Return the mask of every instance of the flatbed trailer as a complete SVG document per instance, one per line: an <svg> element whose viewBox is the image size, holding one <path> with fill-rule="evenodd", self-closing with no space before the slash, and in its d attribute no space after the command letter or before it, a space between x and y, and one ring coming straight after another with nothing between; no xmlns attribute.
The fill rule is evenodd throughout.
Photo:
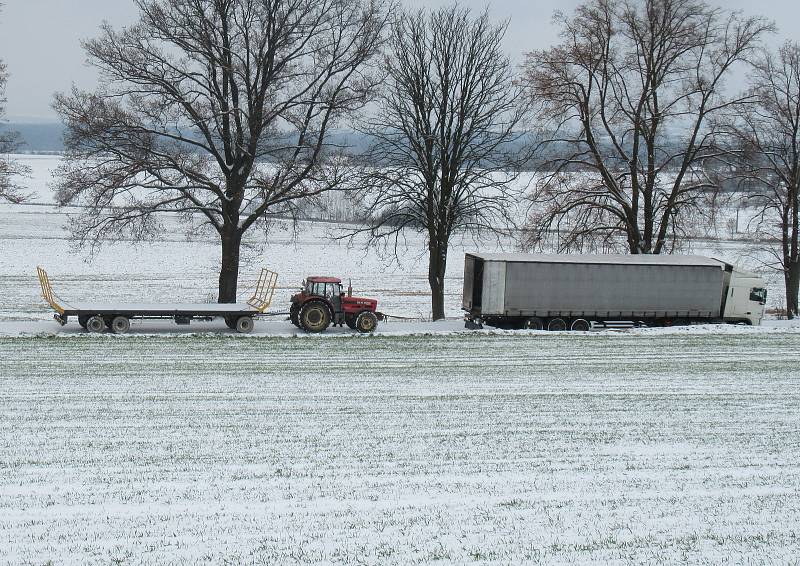
<svg viewBox="0 0 800 566"><path fill-rule="evenodd" d="M239 303L226 304L216 303L112 303L68 302L57 296L53 291L48 274L42 267L37 268L43 298L55 310L54 319L62 325L66 325L70 317L76 317L80 325L90 332L102 332L108 329L115 333L120 334L127 332L133 319L172 319L178 324L189 324L191 320L211 320L218 317L224 319L228 327L242 333L252 332L255 317L270 316L281 313L266 313L272 302L277 282L277 273L266 269L262 269L252 296L245 304Z"/></svg>

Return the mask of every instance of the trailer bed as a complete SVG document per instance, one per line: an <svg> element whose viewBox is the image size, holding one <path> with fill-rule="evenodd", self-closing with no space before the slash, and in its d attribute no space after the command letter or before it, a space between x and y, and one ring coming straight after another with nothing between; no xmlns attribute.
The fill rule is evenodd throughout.
<svg viewBox="0 0 800 566"><path fill-rule="evenodd" d="M48 274L39 266L37 270L43 297L56 313L53 317L63 325L67 323L70 317L77 317L79 323L90 331L101 332L106 326L116 333L122 333L128 331L130 319L156 319L173 318L177 324L188 324L191 319L212 319L216 317L224 318L228 326L240 332L249 332L252 328L253 318L267 315L266 311L271 303L277 283L277 274L267 269L262 269L252 296L246 303L144 303L82 302L66 301L57 296L53 291Z"/></svg>
<svg viewBox="0 0 800 566"><path fill-rule="evenodd" d="M161 303L74 303L64 306L64 316L74 316L94 314L106 315L115 314L128 314L145 317L152 316L156 317L171 316L178 314L182 314L198 316L220 316L240 314L248 314L255 315L264 313L247 304L238 303L232 304L204 303L177 303L173 304Z"/></svg>

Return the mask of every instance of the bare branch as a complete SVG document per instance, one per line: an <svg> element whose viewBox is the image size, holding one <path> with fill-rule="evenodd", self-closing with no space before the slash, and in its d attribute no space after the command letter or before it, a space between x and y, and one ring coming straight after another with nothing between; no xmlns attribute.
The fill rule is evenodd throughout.
<svg viewBox="0 0 800 566"><path fill-rule="evenodd" d="M726 154L717 147L713 126L715 117L731 106L750 102L750 97L729 96L724 83L734 66L751 59L761 37L772 30L772 25L759 18L747 18L715 8L702 0L589 0L578 7L571 17L560 15L557 20L562 29L562 43L550 49L527 54L524 79L532 99L537 102L545 143L557 153L544 167L554 174L546 175L532 193L528 245L535 247L554 240L557 248L625 248L632 253L659 253L672 251L697 217L704 214L702 194L717 189L708 167Z"/></svg>
<svg viewBox="0 0 800 566"><path fill-rule="evenodd" d="M327 141L332 128L355 117L371 97L379 79L369 64L379 51L392 6L389 0L135 0L141 13L139 23L118 31L105 24L98 38L83 43L90 61L101 73L101 86L94 94L77 90L56 96L55 107L67 125L65 162L58 172L57 193L60 204L86 204L87 215L96 216L76 225L76 236L87 242L117 236L115 230L137 237L152 237L158 232L157 214L168 212L190 217L197 213L219 233L223 250L219 300L229 302L235 299L240 241L244 233L256 223L277 213L292 213L293 203L341 187L342 156Z"/></svg>

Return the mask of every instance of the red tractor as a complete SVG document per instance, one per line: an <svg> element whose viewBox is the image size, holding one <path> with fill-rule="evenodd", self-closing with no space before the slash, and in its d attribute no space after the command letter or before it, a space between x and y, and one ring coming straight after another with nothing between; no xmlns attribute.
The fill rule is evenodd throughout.
<svg viewBox="0 0 800 566"><path fill-rule="evenodd" d="M365 298L353 297L351 288L345 293L340 279L332 277L322 277L314 276L306 279L300 292L291 297L290 318L294 325L307 331L315 333L324 331L331 323L341 326L345 324L352 329L365 333L373 332L376 328L381 315L376 312L377 300Z"/></svg>

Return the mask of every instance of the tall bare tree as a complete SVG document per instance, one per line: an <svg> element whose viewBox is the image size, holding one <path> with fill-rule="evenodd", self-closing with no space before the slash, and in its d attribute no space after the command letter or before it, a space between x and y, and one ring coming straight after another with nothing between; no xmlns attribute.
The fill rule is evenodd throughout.
<svg viewBox="0 0 800 566"><path fill-rule="evenodd" d="M770 264L784 274L787 314L790 319L798 316L798 288L800 284L800 43L786 42L776 53L766 52L754 62L750 74L750 94L755 100L755 104L742 105L729 115L724 130L729 136L729 144L737 150L738 177L746 182L747 191L744 195L745 204L755 207L757 214L748 227L763 241L777 240L780 244L778 249L767 249L775 261Z"/></svg>
<svg viewBox="0 0 800 566"><path fill-rule="evenodd" d="M65 161L58 173L58 198L61 204L81 203L88 207L75 233L85 243L105 237L149 238L161 229L160 213L176 213L202 219L219 234L222 249L218 302L236 301L240 246L244 233L273 214L290 212L297 201L338 187L343 178L340 160L334 159L328 141L330 129L366 105L378 80L367 65L378 52L390 9L384 0L135 0L141 13L139 23L118 32L105 24L99 38L83 43L90 63L101 71L101 85L95 93L74 91L56 96L55 107L67 125Z"/></svg>
<svg viewBox="0 0 800 566"><path fill-rule="evenodd" d="M601 246L605 248L625 247L630 253L659 253L671 251L702 209L703 192L716 187L706 174L705 165L718 154L710 125L714 116L743 99L727 95L725 80L737 64L751 56L761 37L773 27L761 18L747 18L715 8L703 0L589 0L578 7L573 15L557 14L555 20L561 26L562 44L526 55L526 85L541 104L539 116L548 131L557 133L546 141L558 144L545 176L532 195L531 244L541 244L556 232L559 249Z"/></svg>
<svg viewBox="0 0 800 566"><path fill-rule="evenodd" d="M14 177L27 175L29 169L17 161L11 159L8 155L16 151L21 145L19 136L16 132L4 130L2 122L5 115L5 88L8 78L5 62L0 58L0 201L4 200L17 203L23 201L25 197L21 192L21 188L14 181ZM3 6L0 2L0 10Z"/></svg>
<svg viewBox="0 0 800 566"><path fill-rule="evenodd" d="M373 242L395 242L407 230L420 231L426 236L428 252L428 279L432 295L432 313L435 320L444 318L444 296L448 246L452 235L458 231L499 232L506 226L509 201L508 183L512 182L522 158L514 148L522 134L517 131L523 112L518 90L513 83L512 65L500 48L507 24L493 25L486 11L474 18L468 9L452 6L430 11L405 12L392 24L385 66L387 78L376 115L366 128L375 143L368 152L369 169L365 185L370 187L364 198L372 223L368 229Z"/></svg>

